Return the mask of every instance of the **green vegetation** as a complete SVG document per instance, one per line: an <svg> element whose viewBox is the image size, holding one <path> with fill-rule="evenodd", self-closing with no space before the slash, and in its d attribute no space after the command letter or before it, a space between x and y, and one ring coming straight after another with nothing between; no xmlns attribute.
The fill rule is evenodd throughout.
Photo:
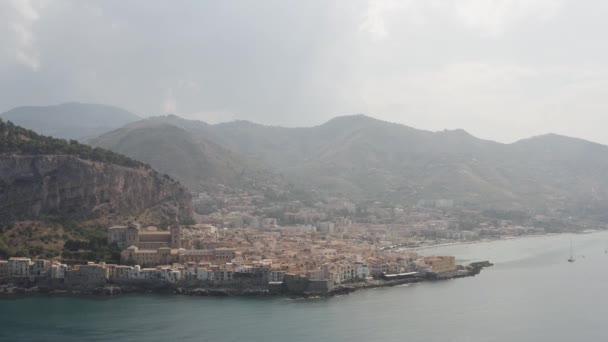
<svg viewBox="0 0 608 342"><path fill-rule="evenodd" d="M104 149L81 144L74 140L69 141L40 135L32 131L15 125L9 121L6 122L0 119L0 151L7 153L42 154L64 154L77 156L82 159L102 162L129 167L142 167L151 168L147 165L120 154Z"/></svg>
<svg viewBox="0 0 608 342"><path fill-rule="evenodd" d="M56 220L42 221L22 221L0 226L0 259L6 259L12 257L23 257L53 259L58 258L71 263L82 263L88 261L96 261L117 262L120 258L120 249L115 244L109 245L105 234L101 229L107 224L95 221L79 222L71 220Z"/></svg>
<svg viewBox="0 0 608 342"><path fill-rule="evenodd" d="M77 262L94 261L119 262L120 258L120 248L115 244L108 244L105 236L97 236L87 240L66 240L62 254L62 259Z"/></svg>
<svg viewBox="0 0 608 342"><path fill-rule="evenodd" d="M216 191L218 184L245 190L250 189L264 191L270 188L284 189L285 185L282 179L256 163L235 154L229 149L210 141L205 132L193 131L177 126L172 122L163 122L163 118L137 122L105 134L91 141L91 145L100 147L123 154L149 164L157 171L170 175L193 191Z"/></svg>
<svg viewBox="0 0 608 342"><path fill-rule="evenodd" d="M45 249L42 245L19 246L12 247L6 242L4 238L0 236L0 259L7 259L11 257L39 257L48 259L52 259L58 257L60 253L59 249Z"/></svg>

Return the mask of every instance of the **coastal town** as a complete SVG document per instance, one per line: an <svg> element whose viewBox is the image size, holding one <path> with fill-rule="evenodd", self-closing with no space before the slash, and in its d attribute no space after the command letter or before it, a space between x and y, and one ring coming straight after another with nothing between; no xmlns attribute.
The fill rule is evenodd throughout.
<svg viewBox="0 0 608 342"><path fill-rule="evenodd" d="M383 248L363 238L361 229L349 224L336 226L332 224L320 225L319 229L309 226L277 227L264 231L247 228L218 228L209 224L182 226L176 223L165 230L154 227L143 227L134 221L124 226L112 226L107 229L108 243L121 247L120 264L111 264L101 261L78 265L69 265L56 261L15 257L0 262L0 277L7 283L25 283L31 287L66 290L91 291L138 289L184 288L240 294L253 293L261 294L278 293L307 295L314 294L329 294L364 287L371 287L435 279L462 277L478 273L483 263L469 267L457 265L453 256L422 256L413 251Z"/></svg>
<svg viewBox="0 0 608 342"><path fill-rule="evenodd" d="M220 186L212 193L192 193L195 222L187 224L172 223L161 227L131 221L105 228L106 243L118 252L113 260L70 259L78 253L78 248L63 254L63 258L12 257L0 262L0 282L6 291L12 287L7 284L23 284L25 288L43 289L49 291L120 291L192 291L196 289L198 293L323 295L346 292L360 288L392 285L427 280L455 278L477 274L488 262L458 265L453 255L429 255L424 249L438 245L474 242L569 231L582 231L586 224L580 222L566 221L558 215L526 215L519 211L489 212L464 209L449 199L422 201L414 205L397 207L378 202L355 203L345 199L327 198L322 201L267 201L263 194L253 191L247 192Z"/></svg>
<svg viewBox="0 0 608 342"><path fill-rule="evenodd" d="M565 216L557 208L539 213L524 207L497 209L485 209L465 204L453 198L428 199L397 205L389 201L355 201L347 197L327 196L303 200L268 200L268 192L280 197L280 190L271 187L245 191L223 185L219 185L207 192L192 192L192 202L196 222L223 228L247 228L266 231L281 227L288 227L323 234L369 241L381 247L400 245L413 248L452 242L494 240L498 238L552 233L575 232L588 228L607 229L608 225L582 217Z"/></svg>

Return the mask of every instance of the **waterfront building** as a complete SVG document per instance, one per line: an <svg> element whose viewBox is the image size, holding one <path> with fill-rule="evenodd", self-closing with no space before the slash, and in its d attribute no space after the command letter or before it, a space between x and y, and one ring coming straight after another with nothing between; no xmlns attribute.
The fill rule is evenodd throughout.
<svg viewBox="0 0 608 342"><path fill-rule="evenodd" d="M181 273L178 269L174 269L171 267L157 267L157 272L159 275L160 280L171 283L176 283L180 280L182 279L181 274Z"/></svg>
<svg viewBox="0 0 608 342"><path fill-rule="evenodd" d="M355 272L356 278L361 279L365 279L371 276L370 271L368 266L362 262L355 262Z"/></svg>
<svg viewBox="0 0 608 342"><path fill-rule="evenodd" d="M217 273L218 277L215 278L221 283L228 282L229 282L233 279L234 275L234 271L230 269L226 268L220 268L220 269Z"/></svg>
<svg viewBox="0 0 608 342"><path fill-rule="evenodd" d="M129 279L131 274L132 274L133 266L119 265L107 265L105 266L109 268L108 273L108 279L111 281L116 281L116 282Z"/></svg>
<svg viewBox="0 0 608 342"><path fill-rule="evenodd" d="M42 259L37 259L39 260L35 260L31 266L31 270L30 274L32 275L39 276L43 276L47 274L50 271L51 263L50 261Z"/></svg>
<svg viewBox="0 0 608 342"><path fill-rule="evenodd" d="M55 263L51 265L50 270L50 275L51 279L63 279L65 278L65 274L68 268L69 267L65 264L64 264Z"/></svg>
<svg viewBox="0 0 608 342"><path fill-rule="evenodd" d="M161 278L160 272L158 272L156 268L140 268L136 275L138 277L135 279L144 280L160 280Z"/></svg>
<svg viewBox="0 0 608 342"><path fill-rule="evenodd" d="M15 277L26 277L30 275L30 267L32 263L30 258L25 258L13 257L8 260L8 265L9 275Z"/></svg>
<svg viewBox="0 0 608 342"><path fill-rule="evenodd" d="M87 287L97 287L104 286L108 278L108 270L104 262L97 264L90 262L85 265L76 265L73 269L65 271L65 282L68 286Z"/></svg>
<svg viewBox="0 0 608 342"><path fill-rule="evenodd" d="M197 269L197 279L201 281L211 281L215 280L215 272L212 270L205 267L200 267L198 268Z"/></svg>
<svg viewBox="0 0 608 342"><path fill-rule="evenodd" d="M270 272L270 277L269 282L282 282L285 274L287 272L274 270Z"/></svg>
<svg viewBox="0 0 608 342"><path fill-rule="evenodd" d="M389 273L389 267L388 263L381 259L380 259L373 257L367 260L369 267L370 275L374 277L377 277L385 273Z"/></svg>
<svg viewBox="0 0 608 342"><path fill-rule="evenodd" d="M0 277L5 277L9 276L9 270L8 261L4 260L0 260Z"/></svg>
<svg viewBox="0 0 608 342"><path fill-rule="evenodd" d="M454 256L433 256L431 257L426 257L421 259L423 264L429 266L431 272L435 273L439 273L455 271L457 269Z"/></svg>

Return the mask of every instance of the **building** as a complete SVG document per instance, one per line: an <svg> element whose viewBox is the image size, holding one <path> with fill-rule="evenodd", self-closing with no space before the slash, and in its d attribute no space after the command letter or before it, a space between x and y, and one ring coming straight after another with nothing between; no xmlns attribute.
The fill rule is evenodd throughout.
<svg viewBox="0 0 608 342"><path fill-rule="evenodd" d="M39 260L35 260L31 266L31 270L30 274L32 275L39 276L45 276L50 271L51 263L50 261L42 259L37 259Z"/></svg>
<svg viewBox="0 0 608 342"><path fill-rule="evenodd" d="M215 253L213 249L197 249L195 250L186 250L180 251L179 259L181 263L187 263L191 262L198 263L204 262L213 263L215 259Z"/></svg>
<svg viewBox="0 0 608 342"><path fill-rule="evenodd" d="M63 279L65 278L65 274L68 268L66 264L52 264L50 270L50 275L52 279Z"/></svg>
<svg viewBox="0 0 608 342"><path fill-rule="evenodd" d="M121 263L134 265L135 264L143 266L148 266L167 265L179 262L179 250L166 247L161 247L157 249L141 249L136 246L131 246L121 252Z"/></svg>
<svg viewBox="0 0 608 342"><path fill-rule="evenodd" d="M362 262L355 262L355 274L356 278L360 279L364 279L369 278L371 274L368 266Z"/></svg>
<svg viewBox="0 0 608 342"><path fill-rule="evenodd" d="M429 266L431 272L435 273L439 273L455 271L457 269L454 256L433 256L431 257L426 257L422 259L424 264Z"/></svg>
<svg viewBox="0 0 608 342"><path fill-rule="evenodd" d="M180 226L176 224L170 227L169 231L142 231L140 225L137 223L131 223L127 226L114 226L108 228L107 236L109 244L115 243L122 249L132 246L147 250L152 250L167 247L175 249L178 249L182 247L182 235Z"/></svg>
<svg viewBox="0 0 608 342"><path fill-rule="evenodd" d="M270 272L270 277L269 282L282 282L285 274L287 272L274 270Z"/></svg>
<svg viewBox="0 0 608 342"><path fill-rule="evenodd" d="M86 265L80 265L71 270L67 270L65 273L65 283L69 286L86 287L90 288L95 287L100 287L105 285L108 278L108 270L106 267L105 263L101 263L97 264L90 262Z"/></svg>
<svg viewBox="0 0 608 342"><path fill-rule="evenodd" d="M32 263L30 258L23 258L13 257L8 260L8 267L9 275L15 277L26 277L30 275L30 267Z"/></svg>
<svg viewBox="0 0 608 342"><path fill-rule="evenodd" d="M0 277L5 277L9 276L9 270L8 261L4 260L0 260Z"/></svg>
<svg viewBox="0 0 608 342"><path fill-rule="evenodd" d="M138 246L139 244L138 236L139 232L139 224L135 223L131 223L127 226L113 226L108 228L108 244L116 243L119 248L123 249L129 246Z"/></svg>
<svg viewBox="0 0 608 342"><path fill-rule="evenodd" d="M214 261L217 263L227 263L232 261L237 256L237 252L236 249L232 248L216 248L214 251Z"/></svg>
<svg viewBox="0 0 608 342"><path fill-rule="evenodd" d="M108 279L113 282L118 282L122 281L127 280L129 279L133 272L133 266L117 265L112 265L109 269L108 275Z"/></svg>

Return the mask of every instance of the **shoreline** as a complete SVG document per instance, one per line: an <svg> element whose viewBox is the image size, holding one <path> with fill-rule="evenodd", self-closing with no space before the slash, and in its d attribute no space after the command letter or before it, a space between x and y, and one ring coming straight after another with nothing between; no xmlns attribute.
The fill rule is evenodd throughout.
<svg viewBox="0 0 608 342"><path fill-rule="evenodd" d="M337 285L325 292L291 292L266 286L254 286L245 288L206 286L202 284L198 286L183 284L136 284L124 284L107 283L104 287L88 288L75 287L71 288L58 284L50 285L42 279L0 279L0 299L9 299L32 295L111 297L133 294L187 295L192 296L227 297L277 297L300 298L330 297L346 294L360 290L405 285L413 283L444 280L474 276L480 273L483 268L492 264L481 266L474 270L470 268L474 263L465 267L461 274L455 274L439 279L430 279L424 276L414 279L374 279ZM441 243L409 248L396 248L395 251L405 252L410 251L419 252L436 248L456 246L464 246L495 242L566 235L594 234L608 232L605 230L589 230L582 232L572 232L510 236L494 239L488 239L473 241L461 241Z"/></svg>
<svg viewBox="0 0 608 342"><path fill-rule="evenodd" d="M386 287L392 287L409 284L441 281L476 276L485 268L494 265L486 261L484 265L469 265L463 270L458 270L441 274L428 274L418 277L392 280L376 279L361 282L341 284L326 292L295 292L273 291L268 288L247 288L243 289L227 288L193 287L168 286L152 288L147 288L139 286L124 286L113 285L89 289L75 288L48 288L36 286L20 287L8 282L0 285L0 300L16 299L31 296L47 296L52 297L56 296L105 298L118 297L131 294L146 295L152 294L159 295L175 295L209 297L281 297L294 299L325 298L348 294L356 291Z"/></svg>
<svg viewBox="0 0 608 342"><path fill-rule="evenodd" d="M407 248L397 248L392 250L405 252L412 251L420 251L437 248L456 246L462 246L473 245L503 241L517 240L522 239L534 238L549 237L572 234L572 235L589 234L594 234L598 233L607 232L607 230L597 230L591 230L580 232L546 233L548 234L535 234L516 236L507 236L499 238L493 239L489 239L470 241L463 241L449 242L434 244L426 245L417 247Z"/></svg>

